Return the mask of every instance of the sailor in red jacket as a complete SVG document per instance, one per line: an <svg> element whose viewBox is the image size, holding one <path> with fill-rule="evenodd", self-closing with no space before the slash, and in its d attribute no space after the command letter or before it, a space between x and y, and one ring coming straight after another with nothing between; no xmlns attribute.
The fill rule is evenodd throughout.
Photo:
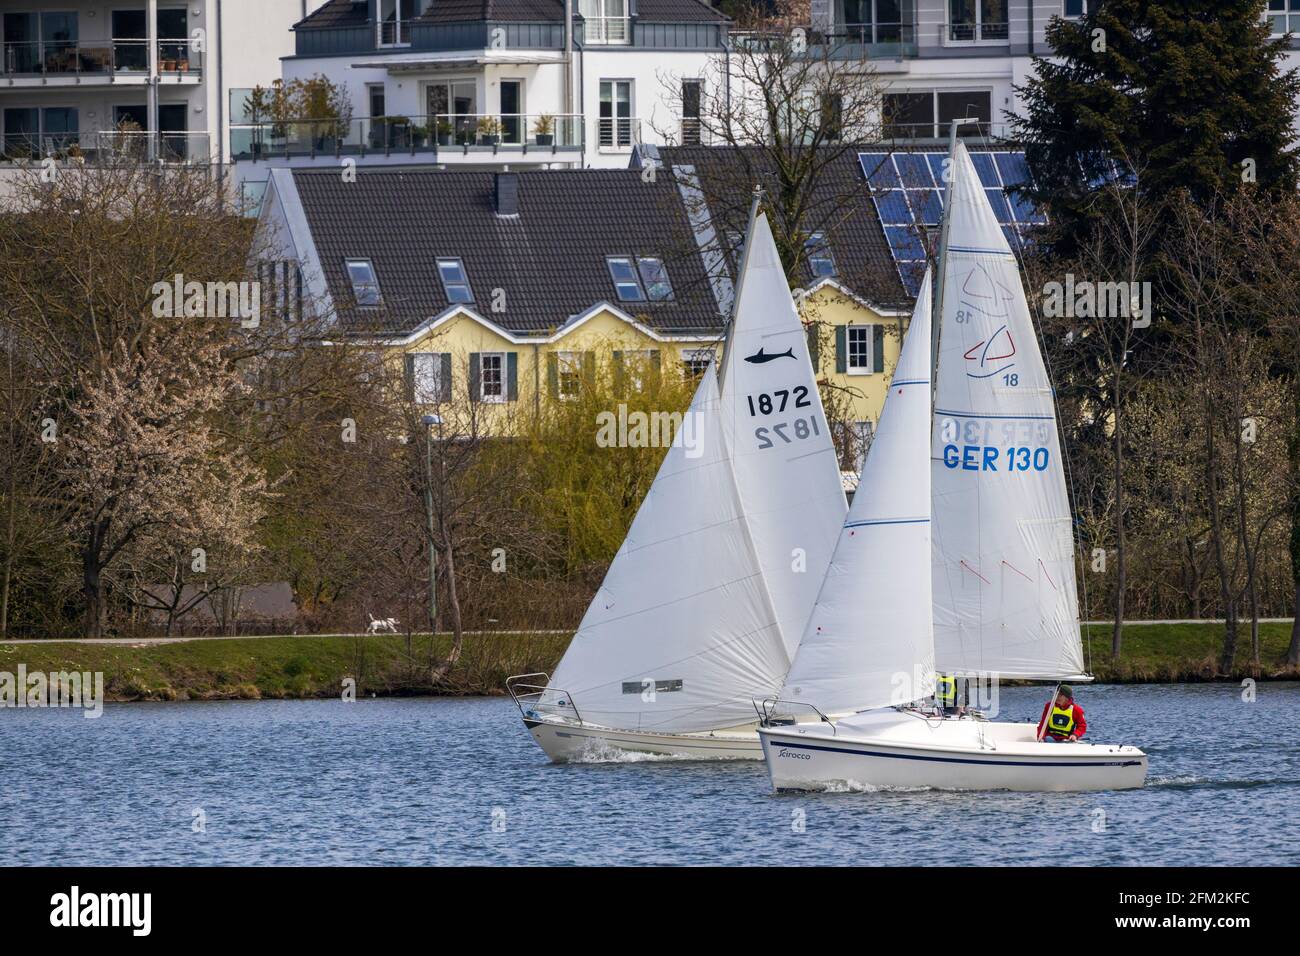
<svg viewBox="0 0 1300 956"><path fill-rule="evenodd" d="M1055 701L1045 704L1038 728L1039 739L1044 742L1073 742L1082 738L1087 727L1083 709L1073 701L1073 689L1068 685L1060 685Z"/></svg>

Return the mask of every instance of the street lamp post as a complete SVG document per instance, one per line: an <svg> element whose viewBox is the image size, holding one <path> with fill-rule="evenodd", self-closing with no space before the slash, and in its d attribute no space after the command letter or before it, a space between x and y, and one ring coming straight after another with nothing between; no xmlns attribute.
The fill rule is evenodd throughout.
<svg viewBox="0 0 1300 956"><path fill-rule="evenodd" d="M436 635L436 562L435 535L432 488L432 436L429 429L436 424L441 431L442 419L437 415L425 415L420 419L426 430L426 486L425 490L429 543L429 619L432 637Z"/></svg>

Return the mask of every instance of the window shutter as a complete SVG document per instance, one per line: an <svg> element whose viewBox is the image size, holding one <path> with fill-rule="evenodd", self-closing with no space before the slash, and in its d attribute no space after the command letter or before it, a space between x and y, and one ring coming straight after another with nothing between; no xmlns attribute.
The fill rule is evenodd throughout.
<svg viewBox="0 0 1300 956"><path fill-rule="evenodd" d="M506 359L507 369L507 399L515 402L518 398L518 352L511 351L507 353Z"/></svg>
<svg viewBox="0 0 1300 956"><path fill-rule="evenodd" d="M873 326L873 372L880 373L884 371L884 359L883 355L884 329L882 325L877 324Z"/></svg>
<svg viewBox="0 0 1300 956"><path fill-rule="evenodd" d="M452 353L442 353L440 357L439 400L443 402L450 402L452 398Z"/></svg>
<svg viewBox="0 0 1300 956"><path fill-rule="evenodd" d="M819 372L820 364L820 351L819 328L818 324L814 321L809 323L806 327L807 346L810 361L815 375Z"/></svg>
<svg viewBox="0 0 1300 956"><path fill-rule="evenodd" d="M581 353L581 366L582 378L584 385L593 386L595 382L595 356L593 351L585 351Z"/></svg>
<svg viewBox="0 0 1300 956"><path fill-rule="evenodd" d="M415 398L415 356L410 353L404 354L404 382L406 398L407 402L413 402Z"/></svg>
<svg viewBox="0 0 1300 956"><path fill-rule="evenodd" d="M558 356L553 352L547 354L547 377L549 393L552 398L558 399L559 395L558 360Z"/></svg>
<svg viewBox="0 0 1300 956"><path fill-rule="evenodd" d="M612 351L613 371L613 378L614 394L616 398L621 398L625 397L626 380L626 371L624 361L624 353L619 350Z"/></svg>
<svg viewBox="0 0 1300 956"><path fill-rule="evenodd" d="M836 326L835 331L835 369L838 374L845 374L847 371L847 330L845 326Z"/></svg>
<svg viewBox="0 0 1300 956"><path fill-rule="evenodd" d="M481 372L481 364L480 353L470 353L469 358L469 392L471 401L481 401L481 386L480 382Z"/></svg>
<svg viewBox="0 0 1300 956"><path fill-rule="evenodd" d="M661 353L659 350L651 350L651 367L656 379L660 374L662 368Z"/></svg>

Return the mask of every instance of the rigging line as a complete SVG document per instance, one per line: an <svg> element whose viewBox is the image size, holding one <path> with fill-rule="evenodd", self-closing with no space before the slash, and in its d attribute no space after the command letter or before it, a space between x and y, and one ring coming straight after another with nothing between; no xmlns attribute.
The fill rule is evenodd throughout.
<svg viewBox="0 0 1300 956"><path fill-rule="evenodd" d="M590 631L616 623L644 613L668 607L757 578L762 582L762 572L760 568L750 573L703 590L671 599L657 604L639 608L585 627L580 625L574 636L574 640L585 631Z"/></svg>
<svg viewBox="0 0 1300 956"><path fill-rule="evenodd" d="M960 559L960 566L964 567L987 584L991 586L991 582L972 567L964 559Z"/></svg>
<svg viewBox="0 0 1300 956"><path fill-rule="evenodd" d="M1004 559L1002 559L1001 564L1009 568L1026 580L1033 583L1033 579L1008 562Z"/></svg>

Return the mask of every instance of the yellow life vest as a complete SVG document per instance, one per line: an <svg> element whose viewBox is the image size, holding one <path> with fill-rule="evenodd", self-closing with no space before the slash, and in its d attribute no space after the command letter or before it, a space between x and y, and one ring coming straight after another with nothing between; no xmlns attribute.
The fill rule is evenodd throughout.
<svg viewBox="0 0 1300 956"><path fill-rule="evenodd" d="M936 680L936 698L941 705L947 707L955 706L957 701L957 686L955 676L939 675Z"/></svg>
<svg viewBox="0 0 1300 956"><path fill-rule="evenodd" d="M1073 713L1073 703L1067 709L1062 709L1053 704L1045 731L1056 736L1067 737L1073 732L1076 723Z"/></svg>

